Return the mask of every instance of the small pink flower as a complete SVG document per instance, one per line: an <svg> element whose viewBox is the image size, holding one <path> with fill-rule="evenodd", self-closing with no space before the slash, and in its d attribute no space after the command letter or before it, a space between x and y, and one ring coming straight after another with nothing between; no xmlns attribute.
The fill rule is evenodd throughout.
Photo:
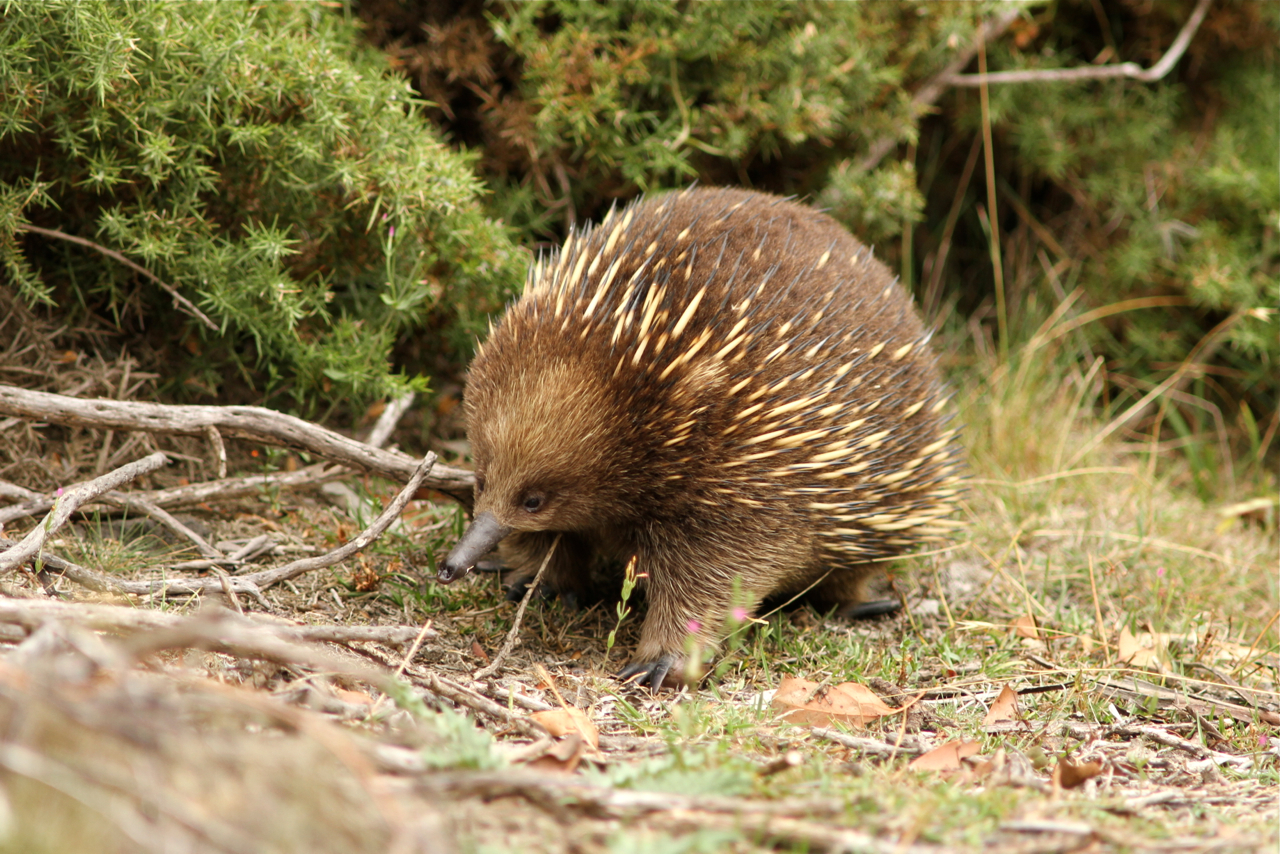
<svg viewBox="0 0 1280 854"><path fill-rule="evenodd" d="M390 238L394 238L395 234L395 226L393 225L389 227L388 236Z"/></svg>
<svg viewBox="0 0 1280 854"><path fill-rule="evenodd" d="M695 634L699 633L701 629L701 625L699 621L690 619L687 623L686 627L689 634Z"/></svg>
<svg viewBox="0 0 1280 854"><path fill-rule="evenodd" d="M55 496L57 497L61 497L63 495L64 491L63 487L58 487L55 492Z"/></svg>
<svg viewBox="0 0 1280 854"><path fill-rule="evenodd" d="M733 619L738 622L744 622L748 616L747 610L745 607L740 606L733 608L732 613Z"/></svg>
<svg viewBox="0 0 1280 854"><path fill-rule="evenodd" d="M1260 748L1264 749L1268 746L1269 740L1267 736L1263 735L1258 735L1258 743Z"/></svg>
<svg viewBox="0 0 1280 854"><path fill-rule="evenodd" d="M1162 566L1157 568L1156 572L1157 578L1163 578L1165 574L1165 567Z"/></svg>

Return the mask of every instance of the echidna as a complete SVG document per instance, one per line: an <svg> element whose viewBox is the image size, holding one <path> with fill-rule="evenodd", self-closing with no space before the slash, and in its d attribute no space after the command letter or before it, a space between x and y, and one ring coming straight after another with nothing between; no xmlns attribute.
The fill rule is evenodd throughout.
<svg viewBox="0 0 1280 854"><path fill-rule="evenodd" d="M737 594L750 602L806 590L822 604L850 607L861 601L873 561L945 532L959 491L955 429L945 429L945 399L926 334L906 292L860 242L823 213L777 197L734 189L693 189L639 201L571 235L557 255L533 265L524 291L479 350L466 384L465 408L476 473L474 521L438 572L442 583L459 578L500 541L504 562L529 574L538 568L557 534L562 536L543 578L556 593L582 593L592 560L635 561L647 584L648 609L639 646L622 676L658 688L670 672L675 678L691 630L713 645Z"/></svg>

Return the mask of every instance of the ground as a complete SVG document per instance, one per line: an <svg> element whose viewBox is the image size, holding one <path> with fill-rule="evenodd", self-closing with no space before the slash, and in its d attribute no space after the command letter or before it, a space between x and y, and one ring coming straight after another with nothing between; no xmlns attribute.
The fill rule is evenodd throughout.
<svg viewBox="0 0 1280 854"><path fill-rule="evenodd" d="M1168 449L1095 415L1089 376L1038 377L1034 351L982 372L956 395L972 468L963 529L953 540L888 564L881 591L906 605L897 615L852 623L799 605L740 624L696 687L652 696L613 678L637 640L643 602L611 599L577 611L535 600L521 618L515 647L493 675L476 675L496 658L516 617L495 573L476 573L449 588L435 584L433 567L465 522L459 507L445 500L411 502L402 523L355 557L245 596L214 593L166 598L90 592L50 565L9 573L0 600L0 851L369 851L488 852L1275 850L1280 832L1280 684L1274 503L1204 500ZM172 511L225 553L263 534L276 546L226 577L327 552L358 534L401 485L350 474L343 489L272 490ZM162 448L179 462L135 488L217 477L202 440L66 429L0 417L6 448L0 480L45 493ZM144 519L103 507L57 532L42 552L124 580L203 575L173 566L198 556L186 542ZM62 362L15 345L0 362L0 380L92 397L145 394L138 370L73 353ZM279 451L229 444L233 473L265 473L301 462ZM304 632L297 626L383 627L382 642ZM43 513L8 519L3 535L17 540L41 524ZM864 705L842 706L846 682L866 687ZM0 511L22 502L0 491Z"/></svg>

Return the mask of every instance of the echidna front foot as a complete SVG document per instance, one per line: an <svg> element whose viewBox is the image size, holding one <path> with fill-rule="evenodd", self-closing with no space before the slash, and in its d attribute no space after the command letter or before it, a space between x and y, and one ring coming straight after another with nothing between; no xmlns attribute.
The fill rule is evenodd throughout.
<svg viewBox="0 0 1280 854"><path fill-rule="evenodd" d="M568 611L578 611L581 606L581 599L577 590L555 590L543 582L537 591L538 597L546 601L558 599ZM525 596L532 581L532 577L525 577L513 582L507 591L505 599L510 602L520 602Z"/></svg>
<svg viewBox="0 0 1280 854"><path fill-rule="evenodd" d="M901 603L895 599L882 599L860 602L840 609L839 613L842 617L853 620L871 619L882 616L894 614L902 608Z"/></svg>
<svg viewBox="0 0 1280 854"><path fill-rule="evenodd" d="M667 653L660 656L656 661L634 662L630 663L619 672L618 677L624 682L641 687L648 686L654 694L662 687L678 687L680 683L677 668L680 662L680 656L674 653Z"/></svg>

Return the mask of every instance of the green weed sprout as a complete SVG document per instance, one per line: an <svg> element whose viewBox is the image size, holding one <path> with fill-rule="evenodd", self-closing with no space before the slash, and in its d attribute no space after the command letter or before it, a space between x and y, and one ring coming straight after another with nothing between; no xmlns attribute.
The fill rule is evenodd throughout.
<svg viewBox="0 0 1280 854"><path fill-rule="evenodd" d="M626 617L630 614L631 610L628 604L629 599L641 576L636 571L637 558L634 554L629 560L626 566L620 599L616 606L617 620L614 628L610 632L607 638L606 645L605 662L607 662L611 651L616 641L616 635Z"/></svg>

